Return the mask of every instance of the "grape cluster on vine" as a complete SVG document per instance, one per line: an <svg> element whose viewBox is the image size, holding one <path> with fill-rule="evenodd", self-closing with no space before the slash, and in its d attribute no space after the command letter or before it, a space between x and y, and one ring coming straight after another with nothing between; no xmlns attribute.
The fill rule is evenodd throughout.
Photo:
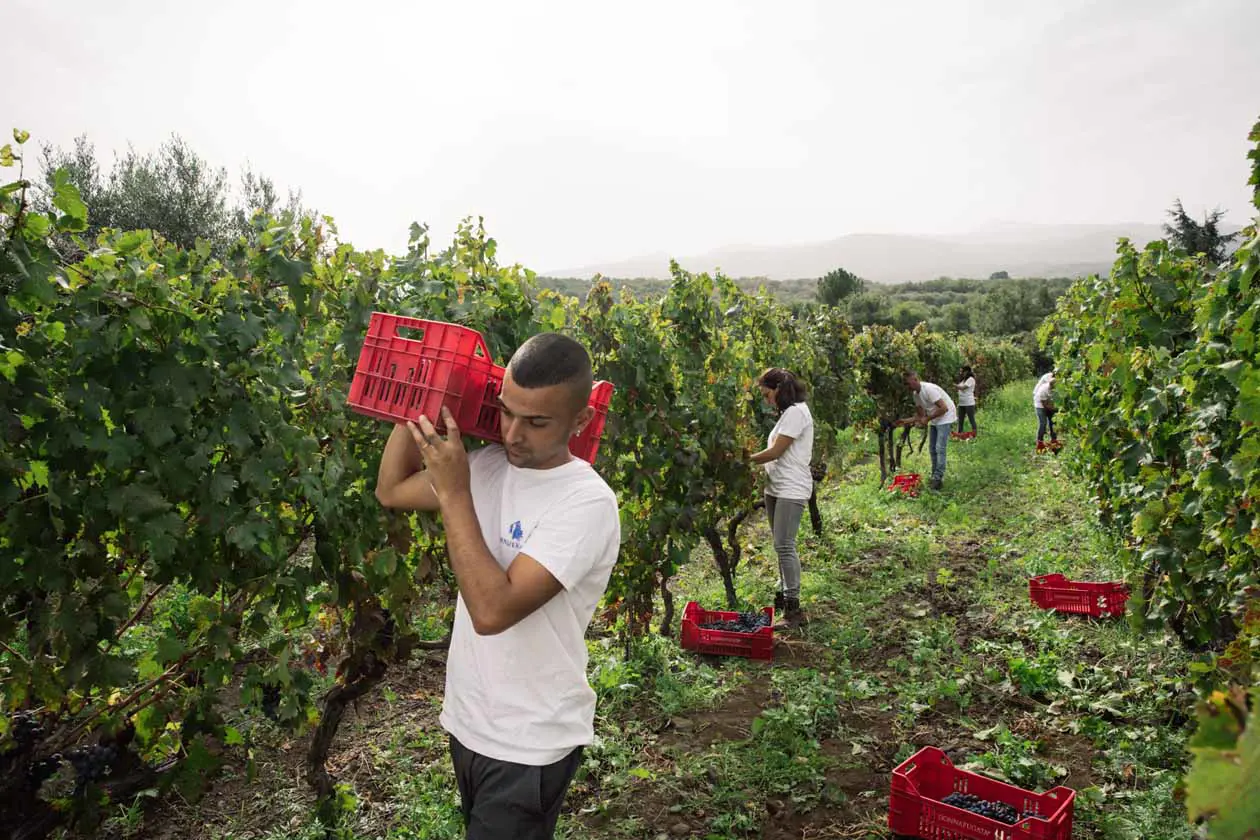
<svg viewBox="0 0 1260 840"><path fill-rule="evenodd" d="M90 784L99 780L109 773L113 763L120 757L117 746L96 744L72 749L64 754L65 759L69 761L76 773L76 792L81 792Z"/></svg>
<svg viewBox="0 0 1260 840"><path fill-rule="evenodd" d="M41 740L45 734L45 729L39 719L33 712L23 711L13 715L10 720L11 734L19 749L23 749Z"/></svg>

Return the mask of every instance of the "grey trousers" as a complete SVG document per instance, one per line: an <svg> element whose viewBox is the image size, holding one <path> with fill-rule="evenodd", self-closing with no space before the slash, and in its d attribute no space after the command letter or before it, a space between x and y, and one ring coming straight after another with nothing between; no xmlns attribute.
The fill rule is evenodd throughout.
<svg viewBox="0 0 1260 840"><path fill-rule="evenodd" d="M551 840L555 829L568 787L580 765L583 749L579 746L557 763L539 767L495 760L471 751L451 735L450 746L468 840Z"/></svg>
<svg viewBox="0 0 1260 840"><path fill-rule="evenodd" d="M766 509L772 532L775 551L778 557L780 574L779 589L786 598L799 599L801 572L801 562L795 546L800 523L807 500L782 499L766 494Z"/></svg>

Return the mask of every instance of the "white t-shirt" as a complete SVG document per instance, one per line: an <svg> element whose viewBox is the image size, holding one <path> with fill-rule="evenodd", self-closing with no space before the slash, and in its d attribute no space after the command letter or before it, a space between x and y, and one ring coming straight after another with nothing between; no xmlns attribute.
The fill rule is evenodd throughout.
<svg viewBox="0 0 1260 840"><path fill-rule="evenodd" d="M916 404L926 412L931 412L934 408L937 401L943 399L948 409L945 414L930 421L930 425L940 425L951 424L957 421L956 406L945 390L939 386L933 383L921 381L919 390L915 395Z"/></svg>
<svg viewBox="0 0 1260 840"><path fill-rule="evenodd" d="M1051 383L1047 377L1043 377L1034 388L1033 397L1033 404L1035 408L1044 408L1046 400L1054 401L1051 391Z"/></svg>
<svg viewBox="0 0 1260 840"><path fill-rule="evenodd" d="M772 447L780 435L791 437L793 441L779 458L765 464L768 477L767 493L778 498L793 500L807 501L813 493L813 482L810 466L814 433L814 421L806 402L797 402L783 411L769 435L768 446Z"/></svg>
<svg viewBox="0 0 1260 840"><path fill-rule="evenodd" d="M441 725L470 750L497 760L536 766L554 763L580 745L592 743L596 697L587 680L586 629L605 590L619 551L620 527L617 497L589 463L576 458L557 468L545 470L522 469L509 464L502 446L494 443L469 454L474 507L487 547L506 571L518 553L525 553L542 565L565 587L557 596L507 630L494 636L477 634L461 594L457 602L447 666Z"/></svg>
<svg viewBox="0 0 1260 840"><path fill-rule="evenodd" d="M974 377L968 377L965 381L957 383L958 393L957 406L972 406L976 405L975 393L974 392L976 382Z"/></svg>

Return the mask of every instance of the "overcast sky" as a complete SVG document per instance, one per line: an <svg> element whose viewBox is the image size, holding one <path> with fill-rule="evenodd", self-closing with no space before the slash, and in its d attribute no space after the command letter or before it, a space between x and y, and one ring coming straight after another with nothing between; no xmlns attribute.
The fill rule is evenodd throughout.
<svg viewBox="0 0 1260 840"><path fill-rule="evenodd" d="M176 132L204 156L233 173L246 161L336 219L343 238L359 246L402 250L411 221L429 222L440 245L464 215L483 215L504 259L543 271L655 252L681 256L728 244L787 244L868 232L957 233L1004 223L1157 222L1178 195L1195 216L1217 205L1238 225L1250 218L1246 134L1260 114L1260 1L1042 0L847 2L589 2L338 2L283 0L184 2L3 0L6 83L0 87L0 115L40 140L66 146L85 132L108 163L127 143L148 151Z"/></svg>

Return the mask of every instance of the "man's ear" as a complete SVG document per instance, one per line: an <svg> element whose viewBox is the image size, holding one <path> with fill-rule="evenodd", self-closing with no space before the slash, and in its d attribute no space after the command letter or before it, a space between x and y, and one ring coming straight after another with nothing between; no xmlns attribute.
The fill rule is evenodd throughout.
<svg viewBox="0 0 1260 840"><path fill-rule="evenodd" d="M575 436L579 435L591 421L595 415L595 410L588 404L576 415L571 434Z"/></svg>

